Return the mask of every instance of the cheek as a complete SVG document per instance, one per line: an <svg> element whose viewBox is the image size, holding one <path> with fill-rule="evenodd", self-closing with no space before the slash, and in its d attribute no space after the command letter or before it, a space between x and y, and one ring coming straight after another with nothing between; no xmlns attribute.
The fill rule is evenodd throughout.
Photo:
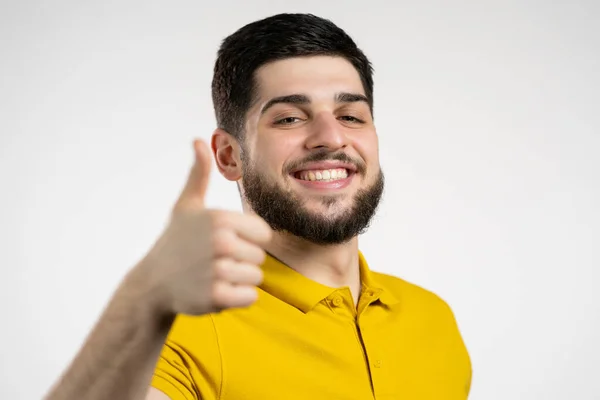
<svg viewBox="0 0 600 400"><path fill-rule="evenodd" d="M257 163L263 172L275 178L280 178L283 169L283 165L290 159L290 154L292 154L292 145L291 147L289 141L281 138L265 137L256 143L254 158Z"/></svg>
<svg viewBox="0 0 600 400"><path fill-rule="evenodd" d="M375 132L364 132L364 131L354 135L353 140L352 139L353 146L369 167L375 166L379 165L379 147L378 138Z"/></svg>
<svg viewBox="0 0 600 400"><path fill-rule="evenodd" d="M256 144L256 152L257 160L271 170L280 173L285 163L294 158L293 155L302 147L300 141L292 135L285 136L281 135L264 135Z"/></svg>

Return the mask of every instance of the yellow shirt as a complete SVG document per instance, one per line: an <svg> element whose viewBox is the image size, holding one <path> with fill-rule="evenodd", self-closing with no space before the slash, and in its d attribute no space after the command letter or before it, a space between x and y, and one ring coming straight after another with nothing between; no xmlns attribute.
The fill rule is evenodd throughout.
<svg viewBox="0 0 600 400"><path fill-rule="evenodd" d="M151 385L167 394L172 400L204 399L239 400L251 399L306 400L388 400L467 400L471 379L471 363L452 312L445 302L432 293L398 278L370 271L363 255L359 253L362 290L359 301L355 307L349 288L331 288L312 281L268 255L263 265L264 277L257 302L248 308L227 310L222 312L198 317L179 315L169 334L156 367Z"/></svg>

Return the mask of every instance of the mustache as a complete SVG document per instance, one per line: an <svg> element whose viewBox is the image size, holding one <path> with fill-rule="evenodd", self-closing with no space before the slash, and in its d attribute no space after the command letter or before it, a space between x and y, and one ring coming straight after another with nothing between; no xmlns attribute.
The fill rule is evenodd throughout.
<svg viewBox="0 0 600 400"><path fill-rule="evenodd" d="M338 161L354 165L359 174L364 175L366 172L366 164L361 160L350 156L342 152L332 153L326 149L322 149L315 152L300 160L290 162L285 166L284 170L289 172L293 170L300 169L306 164L313 162L326 161Z"/></svg>

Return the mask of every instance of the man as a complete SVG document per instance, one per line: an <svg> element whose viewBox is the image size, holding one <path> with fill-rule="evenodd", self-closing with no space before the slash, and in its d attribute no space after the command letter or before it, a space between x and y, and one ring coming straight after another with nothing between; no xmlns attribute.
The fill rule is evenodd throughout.
<svg viewBox="0 0 600 400"><path fill-rule="evenodd" d="M373 85L371 64L351 38L331 22L311 15L284 14L251 23L225 39L217 56L212 89L218 127L212 136L211 147L218 169L225 178L238 183L245 213L237 213L205 209L203 204L212 158L207 145L200 141L194 142L195 162L186 185L173 210L171 222L147 255L129 272L75 360L47 398L52 399L329 399L405 399L466 400L471 380L470 360L450 308L438 296L400 279L371 271L358 246L357 236L367 228L382 195L384 181L378 158L378 141L373 119Z"/></svg>

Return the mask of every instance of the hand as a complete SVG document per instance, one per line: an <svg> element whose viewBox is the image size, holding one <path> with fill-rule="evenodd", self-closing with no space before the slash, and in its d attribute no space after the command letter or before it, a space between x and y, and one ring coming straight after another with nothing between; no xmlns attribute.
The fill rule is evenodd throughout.
<svg viewBox="0 0 600 400"><path fill-rule="evenodd" d="M269 242L272 232L268 224L258 216L234 212L206 209L204 203L211 167L211 154L207 144L197 139L194 143L195 161L186 184L173 209L171 220L161 236L145 258L132 272L145 283L146 291L159 312L174 314L178 313L200 315L234 307L250 306L257 298L256 286L262 282L262 271L259 266L264 261L265 253L261 246Z"/></svg>

